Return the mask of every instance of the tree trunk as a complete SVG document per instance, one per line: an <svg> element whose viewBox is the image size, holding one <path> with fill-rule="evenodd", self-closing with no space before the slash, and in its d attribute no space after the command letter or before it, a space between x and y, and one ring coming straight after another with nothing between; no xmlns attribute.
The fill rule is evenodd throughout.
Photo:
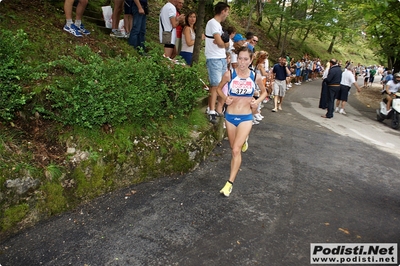
<svg viewBox="0 0 400 266"><path fill-rule="evenodd" d="M396 73L400 72L400 60L396 60L396 58L394 57L389 57L388 63L392 65L390 67L388 66L389 69L393 69L393 74Z"/></svg>
<svg viewBox="0 0 400 266"><path fill-rule="evenodd" d="M284 37L283 39L280 53L281 55L286 54L286 47L288 31L288 27L285 27L285 32ZM290 63L289 61L288 63Z"/></svg>
<svg viewBox="0 0 400 266"><path fill-rule="evenodd" d="M277 47L279 50L281 39L282 31L282 27L284 16L285 5L285 1L283 0L281 0L280 3L282 6L282 11L281 11L282 13L280 17L279 28L278 37L276 45L276 49Z"/></svg>
<svg viewBox="0 0 400 266"><path fill-rule="evenodd" d="M330 45L327 51L328 53L332 54L333 48L335 42L336 36L335 32L334 34L331 41Z"/></svg>
<svg viewBox="0 0 400 266"><path fill-rule="evenodd" d="M263 9L263 5L261 1L262 0L257 0L256 4L257 16L256 24L260 26L262 21Z"/></svg>
<svg viewBox="0 0 400 266"><path fill-rule="evenodd" d="M302 46L307 38L309 33L310 32L312 27L311 24L307 26L307 29L305 34L301 42L300 46ZM313 6L310 14L312 18L311 19L311 23L314 19L314 18L316 7L316 0L313 1ZM306 7L306 9L305 13L307 14L307 11L308 7Z"/></svg>
<svg viewBox="0 0 400 266"><path fill-rule="evenodd" d="M279 26L278 37L276 45L276 48L279 48L281 40L282 30L282 23L283 19L283 15L282 13L280 20Z"/></svg>
<svg viewBox="0 0 400 266"><path fill-rule="evenodd" d="M256 5L254 5L250 10L247 23L246 32L248 32L250 28L252 15L254 11L254 10L256 7Z"/></svg>
<svg viewBox="0 0 400 266"><path fill-rule="evenodd" d="M307 38L309 33L311 29L311 25L310 24L307 28L306 33L305 33L300 45L301 46L302 46Z"/></svg>
<svg viewBox="0 0 400 266"><path fill-rule="evenodd" d="M268 37L271 33L271 29L272 30L276 31L275 30L273 23L268 17L267 15L267 18L270 25L267 31L266 30L266 34Z"/></svg>
<svg viewBox="0 0 400 266"><path fill-rule="evenodd" d="M193 57L192 61L193 63L197 63L199 61L200 53L202 42L202 38L204 26L205 12L205 8L206 0L199 0L198 4L196 30L196 35L193 53Z"/></svg>

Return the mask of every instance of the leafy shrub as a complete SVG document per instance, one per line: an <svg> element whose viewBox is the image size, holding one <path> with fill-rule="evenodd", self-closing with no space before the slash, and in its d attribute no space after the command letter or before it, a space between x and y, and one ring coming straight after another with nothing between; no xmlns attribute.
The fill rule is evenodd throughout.
<svg viewBox="0 0 400 266"><path fill-rule="evenodd" d="M21 109L32 96L32 93L24 92L22 86L24 82L36 76L39 77L38 73L24 61L23 53L28 44L27 35L22 30L18 30L16 33L6 30L1 30L0 35L0 100L0 119L5 120L12 120L15 112Z"/></svg>
<svg viewBox="0 0 400 266"><path fill-rule="evenodd" d="M187 115L196 106L198 98L205 93L197 76L197 68L191 68L176 64L156 53L146 57L130 57L124 58L118 57L105 60L85 46L77 46L76 50L79 60L67 56L57 61L50 63L50 67L58 68L65 73L47 88L47 98L52 104L52 109L46 112L52 118L68 125L77 125L90 128L107 124L117 125L127 121L139 125L146 126L159 118L170 117L179 117Z"/></svg>

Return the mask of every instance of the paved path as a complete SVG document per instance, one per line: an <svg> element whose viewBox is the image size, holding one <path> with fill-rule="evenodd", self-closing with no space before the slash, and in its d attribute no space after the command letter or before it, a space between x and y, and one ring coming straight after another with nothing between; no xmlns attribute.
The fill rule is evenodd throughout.
<svg viewBox="0 0 400 266"><path fill-rule="evenodd" d="M272 106L269 102L262 112L266 118L252 130L249 142L249 149L243 156L243 163L230 198L221 197L218 192L228 178L230 153L227 141L223 141L199 168L187 175L162 178L105 195L78 209L44 222L5 241L0 244L0 262L1 266L32 265L228 265L278 265L310 265L310 243L398 243L400 234L400 190L398 141L400 132L392 130L389 125L374 121L374 111L364 107L351 96L346 116L337 114L328 121L319 117L325 112L317 108L321 81L317 80L290 90L283 104L283 112L271 113Z"/></svg>

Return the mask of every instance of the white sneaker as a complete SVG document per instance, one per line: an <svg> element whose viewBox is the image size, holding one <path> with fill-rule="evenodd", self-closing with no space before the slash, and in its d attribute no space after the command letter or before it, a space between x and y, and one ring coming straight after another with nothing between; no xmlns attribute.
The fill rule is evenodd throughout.
<svg viewBox="0 0 400 266"><path fill-rule="evenodd" d="M260 114L256 114L255 113L254 118L256 121L261 121L262 120L262 116L261 118Z"/></svg>
<svg viewBox="0 0 400 266"><path fill-rule="evenodd" d="M260 123L260 122L255 119L253 119L253 125L256 125Z"/></svg>
<svg viewBox="0 0 400 266"><path fill-rule="evenodd" d="M346 115L346 111L345 113L344 109L340 109L339 113L342 114Z"/></svg>
<svg viewBox="0 0 400 266"><path fill-rule="evenodd" d="M112 30L110 34L111 37L120 38L125 38L125 34L118 30Z"/></svg>
<svg viewBox="0 0 400 266"><path fill-rule="evenodd" d="M290 83L286 86L290 88L292 87L292 84Z"/></svg>
<svg viewBox="0 0 400 266"><path fill-rule="evenodd" d="M336 114L337 113L339 113L339 108L337 106L335 109Z"/></svg>

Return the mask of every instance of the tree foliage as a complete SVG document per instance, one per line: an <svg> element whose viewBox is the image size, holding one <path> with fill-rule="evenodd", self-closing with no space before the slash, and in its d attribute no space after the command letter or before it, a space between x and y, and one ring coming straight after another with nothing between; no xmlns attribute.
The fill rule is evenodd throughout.
<svg viewBox="0 0 400 266"><path fill-rule="evenodd" d="M358 6L359 11L365 16L365 25L364 30L371 46L376 48L376 54L387 57L387 63L389 68L394 68L397 73L400 69L400 40L398 37L400 33L400 3L396 0L386 0L376 1L369 0L365 1L359 1Z"/></svg>

